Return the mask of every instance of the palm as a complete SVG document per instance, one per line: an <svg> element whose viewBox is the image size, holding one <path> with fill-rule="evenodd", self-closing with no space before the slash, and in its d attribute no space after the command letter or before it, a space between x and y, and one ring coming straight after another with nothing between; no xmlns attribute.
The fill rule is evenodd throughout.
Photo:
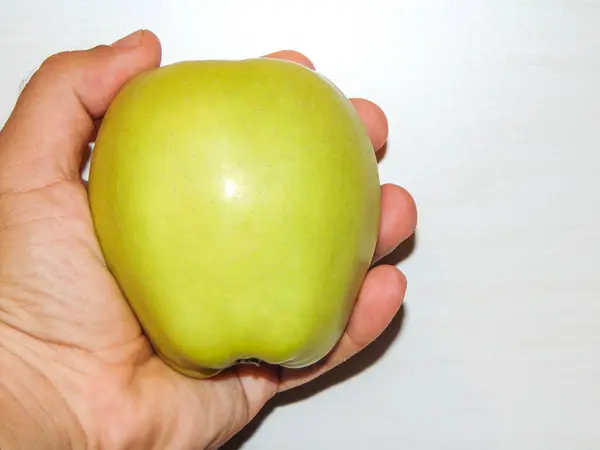
<svg viewBox="0 0 600 450"><path fill-rule="evenodd" d="M78 177L50 176L38 183L10 159L22 149L13 142L29 138L27 127L18 122L27 106L16 107L14 117L0 135L0 165L6 174L11 167L14 180L0 178L0 305L0 344L41 372L74 413L88 439L104 448L118 448L127 444L142 448L202 448L220 445L247 423L276 392L304 383L346 359L366 345L382 331L398 308L402 299L404 281L394 267L384 266L373 269L367 276L347 332L330 355L318 365L300 371L278 370L268 367L242 366L207 380L195 380L176 373L155 356L135 317L106 267L95 235L85 187ZM389 252L414 229L415 215L413 200L403 189L389 185L383 187L381 232L376 253L377 258ZM382 111L367 101L353 100L361 117L365 119L376 150L384 145L387 129ZM75 151L57 162L70 170L81 163L81 155ZM91 119L81 116L81 136L91 132ZM77 142L61 142L57 147L78 147ZM145 61L138 54L141 66L156 63ZM103 115L104 105L91 115ZM69 124L54 124L58 130ZM31 161L42 159L34 154Z"/></svg>

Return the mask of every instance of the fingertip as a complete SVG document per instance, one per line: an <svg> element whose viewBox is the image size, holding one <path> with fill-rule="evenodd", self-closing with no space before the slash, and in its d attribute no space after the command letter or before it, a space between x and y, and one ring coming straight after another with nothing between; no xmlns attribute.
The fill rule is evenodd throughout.
<svg viewBox="0 0 600 450"><path fill-rule="evenodd" d="M393 203L405 222L406 228L412 233L416 227L417 223L418 215L416 202L412 194L402 187L398 185L390 183L387 183L382 186L382 195L384 198L384 202Z"/></svg>
<svg viewBox="0 0 600 450"><path fill-rule="evenodd" d="M133 54L138 55L133 57L142 57L148 67L159 66L162 56L162 45L157 35L152 31L145 29L141 29L119 39L109 46L120 53L125 53L129 59Z"/></svg>
<svg viewBox="0 0 600 450"><path fill-rule="evenodd" d="M374 257L375 262L389 254L399 245L413 234L417 225L417 209L415 201L411 194L405 189L399 186L392 184L384 184L381 189L381 216L379 237Z"/></svg>
<svg viewBox="0 0 600 450"><path fill-rule="evenodd" d="M406 276L403 271L402 271L398 268L396 266L390 265L394 270L394 275L396 278L396 283L398 283L399 290L403 291L402 292L402 296L401 303L402 303L404 299L404 295L406 292L408 284L408 280Z"/></svg>
<svg viewBox="0 0 600 450"><path fill-rule="evenodd" d="M279 59L295 62L308 68L315 70L315 67L311 60L305 55L297 51L293 50L281 50L269 54L264 57L268 58Z"/></svg>
<svg viewBox="0 0 600 450"><path fill-rule="evenodd" d="M145 40L152 41L156 44L160 45L160 40L157 35L157 34L152 31L153 30L145 29L141 29L140 31L142 34L142 39Z"/></svg>
<svg viewBox="0 0 600 450"><path fill-rule="evenodd" d="M394 265L390 264L385 264L379 266L372 270L378 269L381 280L381 286L387 288L386 293L381 295L381 326L381 332L388 325L402 306L407 287L407 279L404 273Z"/></svg>
<svg viewBox="0 0 600 450"><path fill-rule="evenodd" d="M75 88L78 95L82 101L86 105L91 117L95 120L101 119L108 106L116 94L129 80L145 71L159 67L161 62L162 54L162 45L156 34L149 30L143 29L130 34L109 46L99 46L88 51L80 52L80 60L72 59L72 71L84 71L86 82ZM93 76L86 75L93 72Z"/></svg>
<svg viewBox="0 0 600 450"><path fill-rule="evenodd" d="M142 34L141 45L148 49L153 59L152 65L159 65L162 57L162 45L160 40L156 34L150 30L144 29L140 31Z"/></svg>
<svg viewBox="0 0 600 450"><path fill-rule="evenodd" d="M359 116L367 128L373 146L375 151L379 151L385 144L388 138L389 126L385 112L376 104L369 100L361 98L352 98L350 100L354 106Z"/></svg>
<svg viewBox="0 0 600 450"><path fill-rule="evenodd" d="M397 310L401 306L407 286L407 279L404 273L397 267L391 264L383 264L372 269L372 271L377 271L380 278L379 283L383 286L387 286L387 292L385 296L391 300L391 310Z"/></svg>
<svg viewBox="0 0 600 450"><path fill-rule="evenodd" d="M346 332L359 347L367 346L383 332L401 307L406 289L406 279L403 273L393 265L380 265L370 270L365 279Z"/></svg>

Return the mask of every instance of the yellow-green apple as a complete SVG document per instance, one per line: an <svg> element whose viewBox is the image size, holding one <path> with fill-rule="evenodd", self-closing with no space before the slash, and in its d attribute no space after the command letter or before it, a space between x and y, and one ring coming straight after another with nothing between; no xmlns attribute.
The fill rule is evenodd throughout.
<svg viewBox="0 0 600 450"><path fill-rule="evenodd" d="M176 370L191 377L209 377L234 364L253 359L292 368L305 367L323 358L334 346L344 330L361 285L372 260L380 221L380 189L376 158L366 130L349 100L325 77L296 63L266 58L244 60L186 61L150 70L135 77L118 92L104 118L93 150L89 178L89 198L97 236L108 266L157 353Z"/></svg>

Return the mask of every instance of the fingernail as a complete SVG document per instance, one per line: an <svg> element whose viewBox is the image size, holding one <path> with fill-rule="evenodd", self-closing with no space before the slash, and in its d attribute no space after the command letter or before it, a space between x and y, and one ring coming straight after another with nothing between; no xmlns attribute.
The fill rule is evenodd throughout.
<svg viewBox="0 0 600 450"><path fill-rule="evenodd" d="M112 44L112 47L123 49L127 48L131 48L136 46L140 44L143 36L144 30L139 30L132 33L118 40Z"/></svg>

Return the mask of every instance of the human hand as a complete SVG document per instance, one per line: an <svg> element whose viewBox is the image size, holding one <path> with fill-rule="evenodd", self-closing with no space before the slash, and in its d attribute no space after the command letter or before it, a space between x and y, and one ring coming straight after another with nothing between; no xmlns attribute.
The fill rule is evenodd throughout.
<svg viewBox="0 0 600 450"><path fill-rule="evenodd" d="M26 86L0 136L0 405L0 449L92 448L195 449L219 447L253 418L268 400L278 393L306 383L357 353L381 333L399 309L406 289L405 277L393 266L381 265L369 270L344 336L326 358L308 369L292 370L269 367L240 366L205 380L190 379L172 370L155 355L111 274L107 269L94 233L85 185L81 179L81 168L88 142L117 90L133 75L160 64L161 50L159 41L151 32L139 32L112 46L100 46L90 50L61 53L45 61ZM382 218L375 259L379 260L412 234L416 225L416 207L410 195L400 187L385 184L382 188ZM387 138L387 121L381 109L365 99L350 99L368 128L375 150L381 149ZM310 61L296 52L282 51L268 56L293 60L312 68Z"/></svg>

